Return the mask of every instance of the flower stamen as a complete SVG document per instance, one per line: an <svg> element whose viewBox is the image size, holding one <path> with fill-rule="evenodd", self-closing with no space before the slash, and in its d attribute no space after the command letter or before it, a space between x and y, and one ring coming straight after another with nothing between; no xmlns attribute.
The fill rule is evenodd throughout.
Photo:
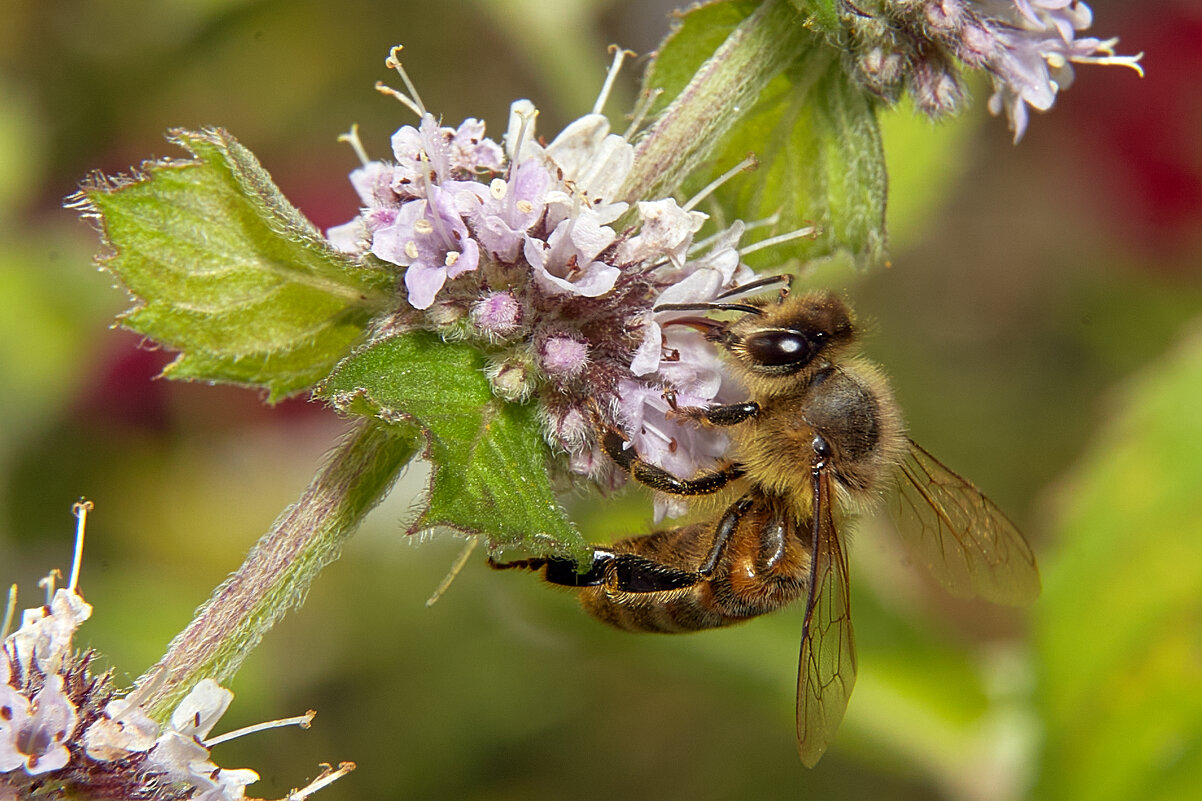
<svg viewBox="0 0 1202 801"><path fill-rule="evenodd" d="M47 595L46 606L51 605L56 588L56 583L62 576L61 572L55 567L43 578L38 581L38 586L46 591Z"/></svg>
<svg viewBox="0 0 1202 801"><path fill-rule="evenodd" d="M614 56L601 90L595 102L592 110L592 114L601 114L606 103L622 64L627 55L632 56L637 55L632 51L627 50L616 45L610 45L608 50Z"/></svg>
<svg viewBox="0 0 1202 801"><path fill-rule="evenodd" d="M382 94L392 97L400 102L420 117L423 113L422 108L405 94L387 85L380 81L376 81L374 89Z"/></svg>
<svg viewBox="0 0 1202 801"><path fill-rule="evenodd" d="M339 768L335 770L325 764L323 772L320 776L304 788L294 791L280 801L304 801L314 793L346 775L357 767L355 762L346 761L339 764Z"/></svg>
<svg viewBox="0 0 1202 801"><path fill-rule="evenodd" d="M366 167L371 161L363 145L359 136L359 126L355 122L347 133L341 134L336 138L339 143L346 143L350 145L360 161L362 166Z"/></svg>
<svg viewBox="0 0 1202 801"><path fill-rule="evenodd" d="M821 230L819 226L808 226L787 233L765 239L740 249L740 256L744 257L749 254L769 247L802 238L816 238Z"/></svg>
<svg viewBox="0 0 1202 801"><path fill-rule="evenodd" d="M68 592L76 593L81 566L87 515L94 507L94 503L82 498L72 506L72 512L77 518L77 526L72 569L68 586Z"/></svg>
<svg viewBox="0 0 1202 801"><path fill-rule="evenodd" d="M758 169L758 161L754 153L749 153L746 158L724 173L697 193L682 206L683 210L690 211L711 194L732 178L742 172Z"/></svg>
<svg viewBox="0 0 1202 801"><path fill-rule="evenodd" d="M656 88L642 93L631 116L631 123L623 135L624 140L629 141L641 126L654 104L663 93L663 88Z"/></svg>
<svg viewBox="0 0 1202 801"><path fill-rule="evenodd" d="M1140 77L1144 77L1145 73L1143 67L1139 62L1144 56L1143 52L1130 56L1119 56L1115 54L1114 47L1118 42L1118 38L1112 38L1101 42L1096 47L1096 51L1105 54L1100 56L1089 55L1085 56L1075 56L1070 59L1075 63L1085 63L1089 64L1125 66L1134 70Z"/></svg>
<svg viewBox="0 0 1202 801"><path fill-rule="evenodd" d="M416 112L420 118L426 114L426 109L414 84L408 75L398 57L404 46L399 44L392 47L384 65L390 69L394 69L399 75L409 93L408 97L396 91L386 92L395 96Z"/></svg>
<svg viewBox="0 0 1202 801"><path fill-rule="evenodd" d="M282 719L268 721L234 730L219 736L205 740L201 743L210 750L219 744L248 735L277 728L281 728L294 725L304 729L310 728L312 721L316 714L316 710L308 710L305 714Z"/></svg>
<svg viewBox="0 0 1202 801"><path fill-rule="evenodd" d="M0 641L6 639L9 633L15 616L18 593L18 586L14 583L10 587L2 625L0 625Z"/></svg>

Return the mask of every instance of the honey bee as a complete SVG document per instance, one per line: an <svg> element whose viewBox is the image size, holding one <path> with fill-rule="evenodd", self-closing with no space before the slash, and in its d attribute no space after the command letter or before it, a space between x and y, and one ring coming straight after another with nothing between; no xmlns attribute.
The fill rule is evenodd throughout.
<svg viewBox="0 0 1202 801"><path fill-rule="evenodd" d="M1018 530L985 495L906 436L899 410L882 371L857 352L858 336L850 308L830 292L789 293L787 287L777 294L728 303L732 292L709 303L660 306L659 311L739 312L738 318L723 322L700 316L672 321L698 329L727 353L731 370L749 392L747 402L703 408L678 408L675 413L702 426L721 426L731 433L731 460L714 470L683 479L641 460L618 431L605 426L599 436L603 450L636 481L663 493L689 497L729 491L735 499L716 519L624 539L594 551L590 566L557 557L492 563L493 567L539 570L548 583L577 588L583 608L597 620L628 631L683 632L731 625L805 599L799 662L796 724L800 760L811 768L820 760L843 718L858 666L850 614L847 555L839 528L848 516L871 508L887 497L900 534L914 555L951 594L1024 605L1039 595L1040 581L1033 551Z"/></svg>

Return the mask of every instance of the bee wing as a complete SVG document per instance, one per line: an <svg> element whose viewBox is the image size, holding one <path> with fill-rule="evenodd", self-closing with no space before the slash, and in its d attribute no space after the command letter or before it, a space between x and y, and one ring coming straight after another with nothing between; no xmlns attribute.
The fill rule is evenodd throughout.
<svg viewBox="0 0 1202 801"><path fill-rule="evenodd" d="M799 661L797 704L797 737L801 760L808 767L814 767L832 740L843 717L855 681L857 668L850 609L847 560L832 518L830 480L826 470L819 470L814 479L813 518L810 531L812 546L809 593L806 609Z"/></svg>
<svg viewBox="0 0 1202 801"><path fill-rule="evenodd" d="M897 478L897 491L892 503L893 516L900 534L916 559L925 564L937 580L952 594L964 597L975 595L996 603L1019 605L1032 602L1039 594L1040 582L1034 554L1023 536L995 504L970 482L946 467L919 445L910 440L909 452L902 461Z"/></svg>

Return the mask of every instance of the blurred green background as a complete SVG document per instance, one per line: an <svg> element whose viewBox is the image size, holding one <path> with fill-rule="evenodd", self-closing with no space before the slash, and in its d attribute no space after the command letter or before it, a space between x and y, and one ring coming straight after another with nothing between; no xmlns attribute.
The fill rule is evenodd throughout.
<svg viewBox="0 0 1202 801"><path fill-rule="evenodd" d="M423 605L463 543L446 535L407 541L400 533L423 473L416 465L313 589L304 608L278 625L231 684L238 697L217 731L317 708L314 728L265 734L218 747L218 764L261 771L253 796L278 798L316 773L318 762L356 761L360 769L318 798L488 798L1161 799L1197 798L1202 786L1202 134L1202 14L1191 0L1094 4L1097 36L1122 35L1121 52L1147 51L1145 80L1125 70L1084 67L1053 113L1036 117L1019 147L979 101L957 121L937 128L902 111L886 120L891 176L892 266L863 276L833 268L821 280L847 293L870 326L869 353L888 367L916 438L982 486L1021 524L1039 552L1046 592L1030 611L948 599L905 563L884 523L864 521L852 546L853 600L862 674L834 748L812 772L797 762L792 724L800 608L726 631L662 639L609 632L577 612L571 597L516 574L491 574L477 556L437 606ZM400 41L425 103L451 123L476 115L501 134L510 100L527 95L540 106L544 133L588 109L602 80L610 41L646 54L667 29L670 4L635 0L447 0L443 3L189 0L54 3L8 0L0 33L0 360L5 385L0 437L0 581L20 583L26 607L48 567L69 567L73 499L95 500L81 589L97 610L78 640L103 652L121 684L140 674L303 485L344 427L331 413L297 399L268 410L253 392L151 380L171 356L108 326L126 299L91 263L97 238L59 204L89 170L124 171L146 157L176 155L161 136L169 126L223 125L257 154L289 197L323 228L351 218L357 202L345 176L357 161L334 137L357 121L370 153L386 156L389 133L412 117L372 89L389 46ZM649 502L632 493L618 500L573 499L591 539L646 530Z"/></svg>

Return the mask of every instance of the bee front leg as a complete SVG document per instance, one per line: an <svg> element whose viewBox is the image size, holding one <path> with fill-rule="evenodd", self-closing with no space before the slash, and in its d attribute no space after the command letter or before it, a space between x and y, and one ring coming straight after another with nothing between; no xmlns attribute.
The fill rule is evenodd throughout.
<svg viewBox="0 0 1202 801"><path fill-rule="evenodd" d="M759 404L754 402L741 403L709 407L673 407L668 414L671 419L678 419L687 420L710 426L730 426L744 422L758 415L760 408Z"/></svg>

